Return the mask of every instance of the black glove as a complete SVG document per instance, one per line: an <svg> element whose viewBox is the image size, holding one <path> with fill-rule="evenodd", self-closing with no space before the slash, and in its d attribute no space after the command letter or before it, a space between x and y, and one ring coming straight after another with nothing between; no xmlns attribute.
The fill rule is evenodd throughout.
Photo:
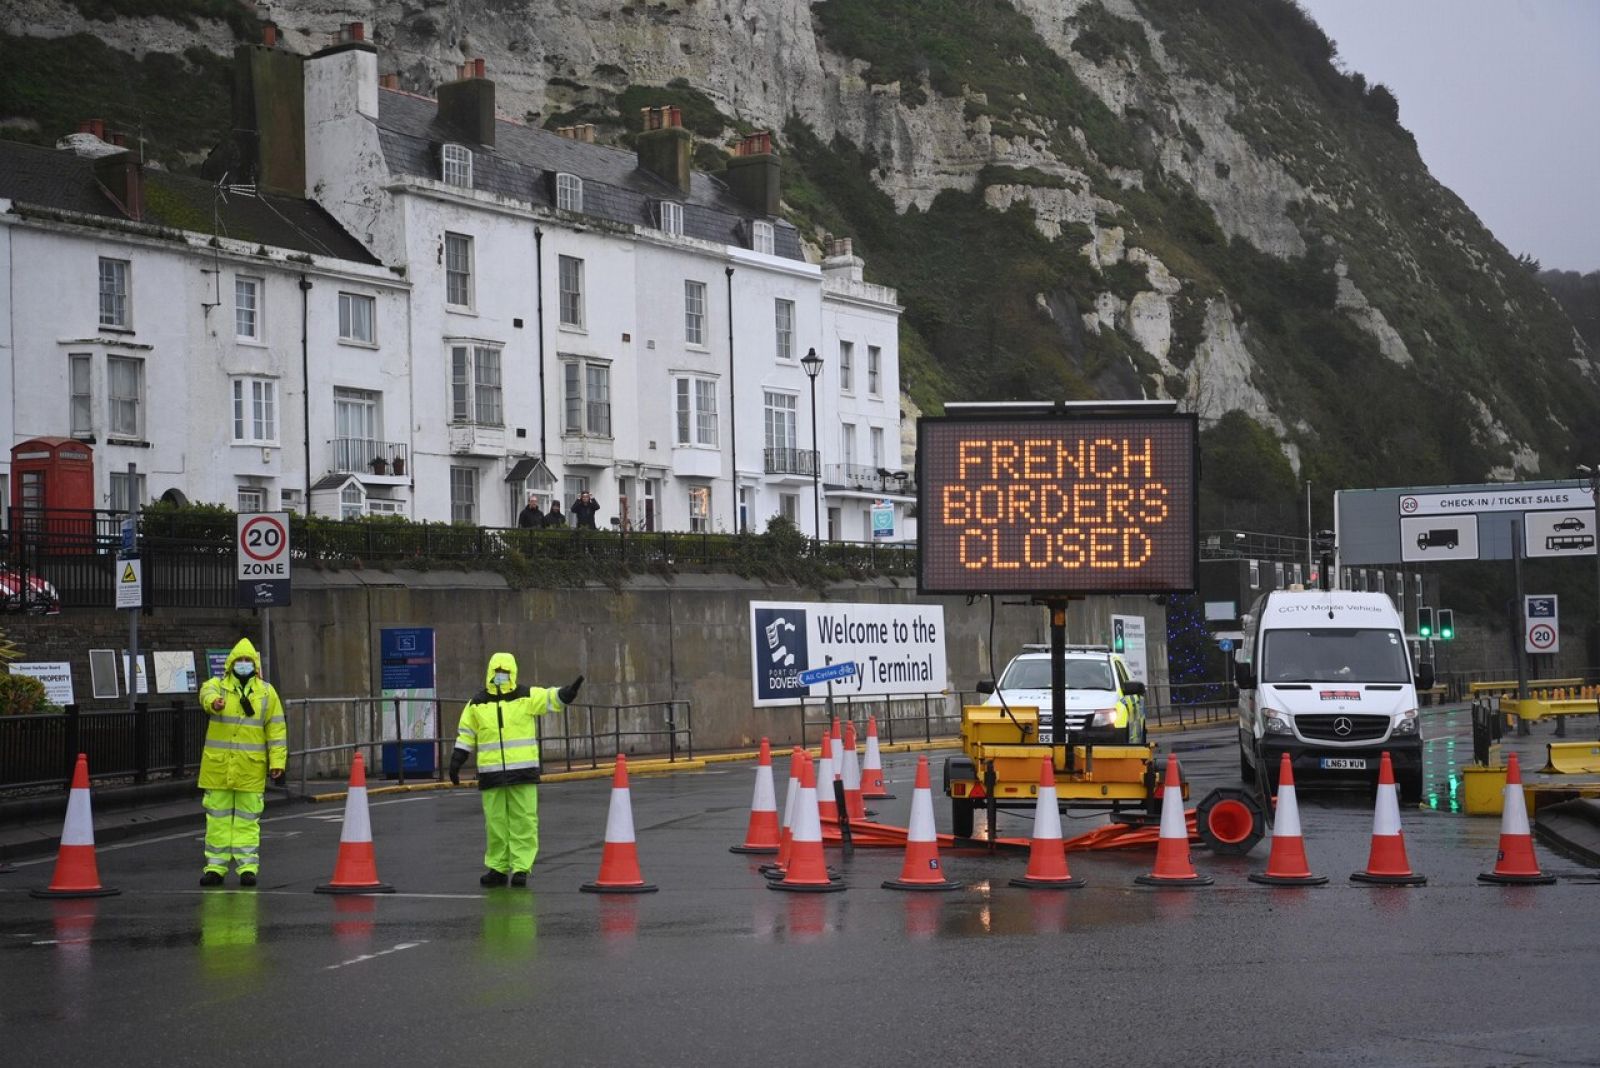
<svg viewBox="0 0 1600 1068"><path fill-rule="evenodd" d="M558 696L563 705L569 704L574 700L584 681L584 676L580 674L575 680L558 691Z"/></svg>
<svg viewBox="0 0 1600 1068"><path fill-rule="evenodd" d="M453 785L460 785L460 772L466 761L468 755L466 750L457 748L453 750L448 772L450 780Z"/></svg>

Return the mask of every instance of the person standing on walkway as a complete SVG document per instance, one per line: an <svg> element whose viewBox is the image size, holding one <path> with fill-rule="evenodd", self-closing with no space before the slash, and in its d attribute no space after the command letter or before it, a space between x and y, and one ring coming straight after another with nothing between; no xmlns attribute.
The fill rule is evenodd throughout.
<svg viewBox="0 0 1600 1068"><path fill-rule="evenodd" d="M537 495L530 494L526 505L519 515L518 520L518 527L524 529L542 529L545 524L545 517L539 506Z"/></svg>
<svg viewBox="0 0 1600 1068"><path fill-rule="evenodd" d="M594 499L588 491L583 491L572 506L571 512L574 517L576 528L597 529L595 518L600 506Z"/></svg>
<svg viewBox="0 0 1600 1068"><path fill-rule="evenodd" d="M537 786L541 764L535 719L551 711L562 711L575 698L585 678L581 675L563 688L531 688L517 685L517 661L510 653L496 652L488 662L485 688L463 710L449 768L450 782L460 785L460 772L469 757L476 753L478 777L486 832L485 871L479 881L482 886L525 886L538 850Z"/></svg>
<svg viewBox="0 0 1600 1068"><path fill-rule="evenodd" d="M566 526L566 515L561 511L560 499L553 499L544 519L545 528L557 528Z"/></svg>
<svg viewBox="0 0 1600 1068"><path fill-rule="evenodd" d="M206 816L205 865L199 885L209 887L221 885L231 863L237 868L240 887L255 887L259 868L260 823L267 777L278 780L286 767L287 749L285 715L277 691L259 675L260 657L249 639L241 639L229 653L221 676L207 679L200 689L199 699L208 721L198 783Z"/></svg>

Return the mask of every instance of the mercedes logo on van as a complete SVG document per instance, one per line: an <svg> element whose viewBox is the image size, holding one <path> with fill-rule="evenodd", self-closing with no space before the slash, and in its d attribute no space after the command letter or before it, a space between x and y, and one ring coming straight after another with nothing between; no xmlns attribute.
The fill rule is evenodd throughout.
<svg viewBox="0 0 1600 1068"><path fill-rule="evenodd" d="M1351 734L1354 728L1352 719L1343 715L1334 720L1333 726L1333 730L1335 734L1341 737L1345 737Z"/></svg>

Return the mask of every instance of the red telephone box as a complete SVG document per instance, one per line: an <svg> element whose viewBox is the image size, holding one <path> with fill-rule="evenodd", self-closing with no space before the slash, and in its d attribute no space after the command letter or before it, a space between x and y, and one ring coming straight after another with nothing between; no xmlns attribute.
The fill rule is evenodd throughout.
<svg viewBox="0 0 1600 1068"><path fill-rule="evenodd" d="M71 437L40 437L15 444L11 449L13 528L22 531L50 534L51 550L93 551L95 497L93 447Z"/></svg>

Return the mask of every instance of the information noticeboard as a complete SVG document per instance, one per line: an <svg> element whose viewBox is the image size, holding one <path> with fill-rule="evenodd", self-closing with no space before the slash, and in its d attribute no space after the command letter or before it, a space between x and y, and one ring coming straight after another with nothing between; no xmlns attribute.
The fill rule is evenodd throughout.
<svg viewBox="0 0 1600 1068"><path fill-rule="evenodd" d="M919 545L919 589L926 593L1023 593L1047 595L1191 592L1195 589L1197 562L1198 430L1192 412L1129 416L953 416L921 419L918 427Z"/></svg>

